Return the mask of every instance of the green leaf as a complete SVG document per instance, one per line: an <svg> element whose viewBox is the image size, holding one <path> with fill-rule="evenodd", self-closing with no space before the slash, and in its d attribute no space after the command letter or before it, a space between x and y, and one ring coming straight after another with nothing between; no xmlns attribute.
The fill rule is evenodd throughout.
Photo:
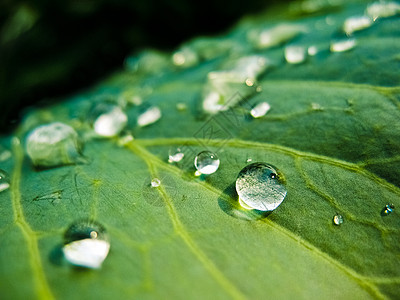
<svg viewBox="0 0 400 300"><path fill-rule="evenodd" d="M258 81L263 91L244 100L230 110L211 116L200 113L202 93L208 72L223 69L229 58L217 48L227 40L218 38L207 41L207 55L198 65L185 69L173 68L160 58L162 71L156 73L157 64L148 71L126 71L112 77L92 90L47 108L32 111L12 136L2 138L1 143L12 151L12 157L1 162L1 168L10 173L11 187L0 193L0 295L1 299L50 298L68 299L85 298L125 298L220 299L265 298L340 299L395 298L400 294L400 218L396 209L400 206L400 165L399 58L400 42L397 38L400 21L397 17L378 20L371 28L355 33L357 45L352 51L331 54L328 43L341 35L338 30L346 17L363 14L366 3L323 7L320 14L307 15L301 10L285 10L243 20L227 37L233 44L242 45L239 55L257 54L268 58L275 64ZM84 155L88 163L40 170L34 168L24 152L25 135L35 126L54 121L64 122L74 127L85 141ZM128 105L126 110L134 140L123 143L123 137L108 139L92 138L86 119L91 102L107 94L116 98L141 94L145 105L159 105L163 115L158 122L143 128L134 125L142 107ZM235 184L236 177L249 160L270 163L278 167L284 176L288 191L286 199L276 210L267 215L243 209L238 205ZM78 270L65 262L60 252L64 232L73 221L90 217L106 227L110 237L111 249L100 270ZM247 31L280 24L285 19L310 29L290 42L304 46L317 45L322 50L298 66L283 61L283 46L255 51L247 42ZM193 156L206 149L216 152L222 162L218 171L204 178L194 176ZM249 107L266 100L271 106L271 111L258 120L249 118ZM184 160L175 164L168 163L168 151L181 147L185 154ZM344 223L336 227L331 221L336 212L344 216ZM382 216L381 211L388 202L396 206L390 215ZM157 189L150 186L151 178L160 178L161 184ZM188 109L176 109L183 102Z"/></svg>

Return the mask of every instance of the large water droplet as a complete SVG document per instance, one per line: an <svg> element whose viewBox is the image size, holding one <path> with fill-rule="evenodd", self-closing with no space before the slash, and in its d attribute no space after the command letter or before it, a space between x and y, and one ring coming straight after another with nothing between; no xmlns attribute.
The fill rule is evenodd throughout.
<svg viewBox="0 0 400 300"><path fill-rule="evenodd" d="M352 35L354 32L362 30L367 28L371 26L372 25L372 21L369 17L365 16L355 16L346 19L343 25L343 31L348 35Z"/></svg>
<svg viewBox="0 0 400 300"><path fill-rule="evenodd" d="M210 151L202 151L195 157L194 164L197 170L202 174L211 174L215 172L216 172L219 167L220 163L218 156L214 153Z"/></svg>
<svg viewBox="0 0 400 300"><path fill-rule="evenodd" d="M250 208L262 211L271 211L277 208L282 202L286 196L287 192L285 185L284 185L282 176L274 166L261 162L257 162L247 166L240 171L236 181L236 190L240 200L239 202L245 204L245 208L251 207Z"/></svg>
<svg viewBox="0 0 400 300"><path fill-rule="evenodd" d="M268 29L262 30L254 30L250 31L248 35L248 39L252 42L255 47L261 49L274 47L287 42L291 40L297 36L302 33L307 32L307 28L303 26L294 24L281 24L274 27Z"/></svg>
<svg viewBox="0 0 400 300"><path fill-rule="evenodd" d="M394 16L398 14L400 14L400 4L396 2L392 1L380 1L369 4L366 10L366 14L375 21L379 18L385 18Z"/></svg>
<svg viewBox="0 0 400 300"><path fill-rule="evenodd" d="M344 221L344 219L342 215L338 214L336 214L333 218L332 220L334 224L338 226L342 224Z"/></svg>
<svg viewBox="0 0 400 300"><path fill-rule="evenodd" d="M149 125L154 123L160 119L162 115L160 108L156 106L152 106L142 113L138 118L137 122L140 127L148 126Z"/></svg>
<svg viewBox="0 0 400 300"><path fill-rule="evenodd" d="M381 214L382 216L386 216L392 213L395 207L394 204L388 204L382 209Z"/></svg>
<svg viewBox="0 0 400 300"><path fill-rule="evenodd" d="M184 154L179 147L175 149L170 149L169 152L169 157L168 162L171 163L175 162L179 162L183 159L184 155Z"/></svg>
<svg viewBox="0 0 400 300"><path fill-rule="evenodd" d="M334 41L331 43L330 48L331 52L343 52L348 51L352 49L356 46L356 40L354 39L343 39L345 40Z"/></svg>
<svg viewBox="0 0 400 300"><path fill-rule="evenodd" d="M284 53L286 61L291 64L299 64L305 61L306 57L306 50L304 47L300 46L288 46L286 47L285 48Z"/></svg>
<svg viewBox="0 0 400 300"><path fill-rule="evenodd" d="M268 102L262 102L258 104L250 111L251 116L254 118L259 118L265 115L271 108Z"/></svg>
<svg viewBox="0 0 400 300"><path fill-rule="evenodd" d="M78 135L73 128L65 124L58 122L40 126L33 130L27 137L26 150L34 165L40 167L50 167L76 163L83 160L80 154L81 145L78 138Z"/></svg>
<svg viewBox="0 0 400 300"><path fill-rule="evenodd" d="M1 192L8 189L10 187L10 183L9 176L4 170L0 169L0 192Z"/></svg>
<svg viewBox="0 0 400 300"><path fill-rule="evenodd" d="M103 102L99 103L96 103L92 108L89 114L90 118L92 121L94 130L98 135L106 137L111 137L119 134L126 125L128 120L127 116L120 107L114 104Z"/></svg>
<svg viewBox="0 0 400 300"><path fill-rule="evenodd" d="M103 226L93 221L86 220L84 221L76 222L69 227L65 233L64 238L63 254L67 261L73 265L88 268L96 269L100 268L108 254L110 247L108 236Z"/></svg>

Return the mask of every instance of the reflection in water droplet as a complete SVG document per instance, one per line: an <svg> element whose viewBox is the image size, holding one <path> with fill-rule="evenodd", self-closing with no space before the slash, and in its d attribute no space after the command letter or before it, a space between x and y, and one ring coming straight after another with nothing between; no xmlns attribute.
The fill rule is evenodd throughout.
<svg viewBox="0 0 400 300"><path fill-rule="evenodd" d="M253 118L259 118L265 115L271 108L268 102L262 102L258 104L252 109L251 109L250 113Z"/></svg>
<svg viewBox="0 0 400 300"><path fill-rule="evenodd" d="M381 215L386 216L392 213L395 207L394 204L386 204L381 213Z"/></svg>
<svg viewBox="0 0 400 300"><path fill-rule="evenodd" d="M373 21L375 21L379 18L385 18L394 16L398 14L400 14L400 4L396 2L392 1L379 1L373 3L367 6L366 13Z"/></svg>
<svg viewBox="0 0 400 300"><path fill-rule="evenodd" d="M304 47L300 46L286 46L284 52L285 58L288 63L294 64L298 64L304 62L306 58L306 50Z"/></svg>
<svg viewBox="0 0 400 300"><path fill-rule="evenodd" d="M110 245L107 233L101 225L92 221L87 220L74 223L66 230L64 237L64 245L62 250L65 258L70 264L77 266L88 268L96 269L100 268L103 262L109 253Z"/></svg>
<svg viewBox="0 0 400 300"><path fill-rule="evenodd" d="M183 159L184 155L180 148L176 148L178 149L170 149L169 152L169 157L168 162L171 163L175 162L179 162Z"/></svg>
<svg viewBox="0 0 400 300"><path fill-rule="evenodd" d="M120 107L114 104L104 102L100 102L95 104L92 108L89 113L89 117L92 121L94 130L98 135L106 137L111 137L119 134L126 125L128 120L127 116Z"/></svg>
<svg viewBox="0 0 400 300"><path fill-rule="evenodd" d="M10 186L9 176L4 170L0 169L0 192L1 192L8 189Z"/></svg>
<svg viewBox="0 0 400 300"><path fill-rule="evenodd" d="M188 47L182 47L181 49L175 52L172 56L172 60L175 65L184 68L188 68L197 65L199 61L199 57L195 51Z"/></svg>
<svg viewBox="0 0 400 300"><path fill-rule="evenodd" d="M236 190L241 203L243 203L253 209L264 211L271 211L277 208L282 202L286 196L287 192L286 188L283 182L282 175L280 175L276 168L266 163L258 162L247 166L241 170L236 181Z"/></svg>
<svg viewBox="0 0 400 300"><path fill-rule="evenodd" d="M248 39L253 43L254 47L261 49L274 47L289 41L297 36L302 33L307 32L307 28L303 26L294 24L281 24L274 27L267 29L259 31L260 30L254 30L250 31L248 35Z"/></svg>
<svg viewBox="0 0 400 300"><path fill-rule="evenodd" d="M365 16L354 16L356 17L351 17L346 19L343 25L343 31L348 35L352 35L354 32L362 30L367 28L371 26L372 25L372 21L369 17Z"/></svg>
<svg viewBox="0 0 400 300"><path fill-rule="evenodd" d="M151 185L152 187L156 187L160 186L161 183L160 179L156 178L153 178L151 181Z"/></svg>
<svg viewBox="0 0 400 300"><path fill-rule="evenodd" d="M354 39L344 39L346 40L335 41L331 43L330 48L331 52L343 52L348 51L352 49L356 46L356 40Z"/></svg>
<svg viewBox="0 0 400 300"><path fill-rule="evenodd" d="M335 225L341 225L343 223L344 219L342 215L338 214L336 214L333 218L332 220Z"/></svg>
<svg viewBox="0 0 400 300"><path fill-rule="evenodd" d="M194 164L197 170L202 174L211 174L215 172L216 172L219 167L220 163L220 161L217 155L210 151L202 151L195 157Z"/></svg>
<svg viewBox="0 0 400 300"><path fill-rule="evenodd" d="M154 123L160 119L162 115L160 108L156 106L153 106L149 108L138 117L137 124L141 127L147 126Z"/></svg>
<svg viewBox="0 0 400 300"><path fill-rule="evenodd" d="M65 124L59 122L55 122L37 127L28 135L26 145L27 153L35 166L42 167L50 167L76 163L82 160L80 153L80 143L78 139L78 135L73 128Z"/></svg>

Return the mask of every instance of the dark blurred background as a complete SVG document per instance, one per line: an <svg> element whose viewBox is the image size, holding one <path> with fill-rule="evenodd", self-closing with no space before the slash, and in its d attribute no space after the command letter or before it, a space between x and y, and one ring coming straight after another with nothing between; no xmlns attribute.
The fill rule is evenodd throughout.
<svg viewBox="0 0 400 300"><path fill-rule="evenodd" d="M19 119L21 110L40 101L55 101L54 99L71 94L94 83L112 72L121 68L125 57L136 50L149 47L165 50L172 50L182 42L199 35L215 35L229 29L241 16L263 10L279 0L216 1L212 0L195 1L183 0L154 0L140 1L118 0L68 0L64 1L44 0L33 1L1 0L0 5L0 132L4 133L12 129Z"/></svg>

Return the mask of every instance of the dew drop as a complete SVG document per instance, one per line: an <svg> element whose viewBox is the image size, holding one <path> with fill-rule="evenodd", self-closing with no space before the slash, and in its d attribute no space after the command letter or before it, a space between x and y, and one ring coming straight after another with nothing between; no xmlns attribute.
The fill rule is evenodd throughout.
<svg viewBox="0 0 400 300"><path fill-rule="evenodd" d="M216 172L219 167L220 163L218 156L214 153L210 151L202 151L195 157L194 164L198 172L202 174L211 174L215 172Z"/></svg>
<svg viewBox="0 0 400 300"><path fill-rule="evenodd" d="M176 109L179 111L183 111L187 110L187 104L185 103L177 103L176 105Z"/></svg>
<svg viewBox="0 0 400 300"><path fill-rule="evenodd" d="M247 158L246 162L248 162L246 163L252 162L252 158Z"/></svg>
<svg viewBox="0 0 400 300"><path fill-rule="evenodd" d="M175 65L179 67L186 68L188 68L197 65L199 62L199 58L197 54L194 50L189 47L185 46L186 47L183 47L179 50L172 54L172 60L174 64Z"/></svg>
<svg viewBox="0 0 400 300"><path fill-rule="evenodd" d="M268 29L262 30L254 30L250 31L248 35L248 39L253 43L254 47L261 49L269 48L277 46L287 42L291 40L297 36L302 33L307 32L307 28L303 26L294 24L281 24L274 27Z"/></svg>
<svg viewBox="0 0 400 300"><path fill-rule="evenodd" d="M382 210L381 214L382 216L386 216L392 213L395 207L394 204L387 204Z"/></svg>
<svg viewBox="0 0 400 300"><path fill-rule="evenodd" d="M343 52L348 51L352 49L356 46L356 40L354 39L344 39L346 40L341 40L332 42L330 46L331 53L332 52Z"/></svg>
<svg viewBox="0 0 400 300"><path fill-rule="evenodd" d="M0 162L1 162L5 161L11 158L12 156L12 155L11 151L10 151L6 149L4 149L0 144Z"/></svg>
<svg viewBox="0 0 400 300"><path fill-rule="evenodd" d="M4 170L0 169L0 192L1 192L8 189L10 187L10 183L9 176Z"/></svg>
<svg viewBox="0 0 400 300"><path fill-rule="evenodd" d="M348 35L352 35L355 31L360 31L369 27L372 25L372 21L369 17L365 16L355 16L346 19L343 25L343 31Z"/></svg>
<svg viewBox="0 0 400 300"><path fill-rule="evenodd" d="M242 169L239 174L236 181L236 190L240 199L239 203L244 203L248 207L261 211L272 211L278 207L286 197L287 191L281 175L275 167L266 163L261 162L257 162L249 165Z"/></svg>
<svg viewBox="0 0 400 300"><path fill-rule="evenodd" d="M93 121L93 128L96 133L101 136L108 137L112 137L118 135L126 125L128 120L127 116L120 107L114 104L101 102L102 103L96 103L92 108L89 114L89 118Z"/></svg>
<svg viewBox="0 0 400 300"><path fill-rule="evenodd" d="M373 21L375 21L379 18L385 18L394 16L398 14L400 14L400 6L397 2L391 1L385 2L387 1L379 1L373 3L367 6L366 13Z"/></svg>
<svg viewBox="0 0 400 300"><path fill-rule="evenodd" d="M161 118L162 114L160 108L156 106L152 106L145 111L138 117L137 124L141 127L147 126L156 122Z"/></svg>
<svg viewBox="0 0 400 300"><path fill-rule="evenodd" d="M250 113L253 118L259 118L264 116L271 108L268 102L262 102L258 104L252 109L251 109Z"/></svg>
<svg viewBox="0 0 400 300"><path fill-rule="evenodd" d="M77 266L94 269L99 269L109 252L110 246L108 236L103 226L93 221L86 220L74 223L68 228L64 235L64 245L62 249L65 259L71 264Z"/></svg>
<svg viewBox="0 0 400 300"><path fill-rule="evenodd" d="M305 61L306 57L306 50L304 47L300 46L288 46L286 47L285 48L284 53L286 61L291 64L299 64Z"/></svg>
<svg viewBox="0 0 400 300"><path fill-rule="evenodd" d="M68 125L58 122L38 126L28 135L26 145L27 153L31 159L33 164L38 167L51 167L69 164L74 164L83 160L80 154L81 145L78 138L78 135L73 128Z"/></svg>
<svg viewBox="0 0 400 300"><path fill-rule="evenodd" d="M159 187L161 183L160 179L156 178L153 178L151 181L151 186L154 187Z"/></svg>
<svg viewBox="0 0 400 300"><path fill-rule="evenodd" d="M175 149L170 149L169 152L169 157L168 162L170 163L179 162L183 159L184 155L184 154L179 147Z"/></svg>
<svg viewBox="0 0 400 300"><path fill-rule="evenodd" d="M314 56L318 53L318 49L317 46L310 46L309 48L308 46L307 52L309 56Z"/></svg>
<svg viewBox="0 0 400 300"><path fill-rule="evenodd" d="M322 111L324 110L322 106L318 103L313 103L315 102L311 103L311 109L315 111Z"/></svg>
<svg viewBox="0 0 400 300"><path fill-rule="evenodd" d="M336 214L333 218L332 220L334 224L338 226L342 224L344 220L343 216L339 214Z"/></svg>

